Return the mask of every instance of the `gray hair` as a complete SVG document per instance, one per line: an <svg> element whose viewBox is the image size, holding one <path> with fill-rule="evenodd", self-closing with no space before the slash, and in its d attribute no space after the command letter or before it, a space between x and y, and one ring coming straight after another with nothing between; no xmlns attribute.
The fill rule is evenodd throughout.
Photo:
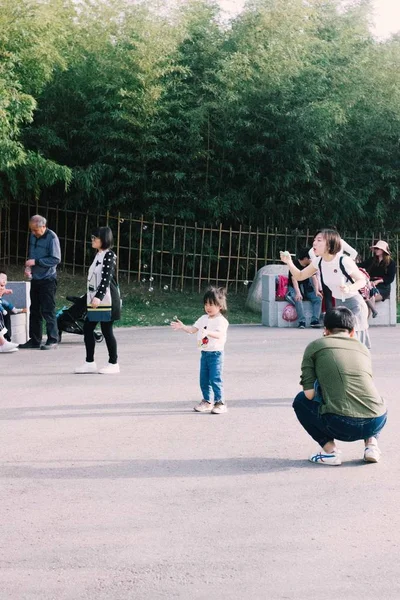
<svg viewBox="0 0 400 600"><path fill-rule="evenodd" d="M44 226L46 226L47 222L46 218L38 214L33 216L30 219L30 223L34 224L39 227Z"/></svg>

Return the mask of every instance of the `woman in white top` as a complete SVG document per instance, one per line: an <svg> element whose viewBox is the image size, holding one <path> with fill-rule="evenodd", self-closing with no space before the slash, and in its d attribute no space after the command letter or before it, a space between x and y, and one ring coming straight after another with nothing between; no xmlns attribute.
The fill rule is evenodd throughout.
<svg viewBox="0 0 400 600"><path fill-rule="evenodd" d="M350 309L356 317L357 321L356 333L359 340L370 349L370 342L368 332L368 310L364 300L358 291L367 284L364 276L350 257L343 255L342 250L342 241L338 232L328 229L323 229L316 236L313 243L313 248L315 255L310 265L301 271L295 267L291 257L281 251L281 261L287 264L292 275L297 281L301 281L319 272L321 278L321 282L331 290L333 296L336 300L336 304L343 305Z"/></svg>

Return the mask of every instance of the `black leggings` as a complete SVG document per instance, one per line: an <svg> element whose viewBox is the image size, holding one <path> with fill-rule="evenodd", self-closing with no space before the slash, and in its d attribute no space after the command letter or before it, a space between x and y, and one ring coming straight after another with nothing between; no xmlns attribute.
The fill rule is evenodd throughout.
<svg viewBox="0 0 400 600"><path fill-rule="evenodd" d="M109 355L109 363L113 364L117 364L117 343L113 331L113 321L99 323L105 339ZM95 344L94 331L98 322L85 321L83 329L84 331L84 338L86 349L86 362L94 362Z"/></svg>

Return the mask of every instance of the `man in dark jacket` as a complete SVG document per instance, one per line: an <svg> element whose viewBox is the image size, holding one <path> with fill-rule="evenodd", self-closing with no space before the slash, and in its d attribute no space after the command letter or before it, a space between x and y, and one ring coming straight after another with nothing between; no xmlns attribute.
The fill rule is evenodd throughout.
<svg viewBox="0 0 400 600"><path fill-rule="evenodd" d="M61 259L61 252L59 240L56 234L48 228L46 219L39 215L34 215L29 222L30 231L28 259L25 264L26 269L31 269L32 275L30 297L31 301L30 310L29 333L30 339L24 344L18 346L22 349L38 349L47 350L57 348L58 342L58 330L55 309L55 297L57 285L57 278L56 269ZM47 342L42 344L42 318L46 320Z"/></svg>

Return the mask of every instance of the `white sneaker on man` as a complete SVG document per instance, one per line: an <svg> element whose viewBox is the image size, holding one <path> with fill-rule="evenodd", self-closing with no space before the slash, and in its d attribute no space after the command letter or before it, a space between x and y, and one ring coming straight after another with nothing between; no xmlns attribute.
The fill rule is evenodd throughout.
<svg viewBox="0 0 400 600"><path fill-rule="evenodd" d="M364 454L364 461L367 462L371 463L375 463L379 462L381 456L381 452L379 448L376 444L372 444L370 445L365 447Z"/></svg>
<svg viewBox="0 0 400 600"><path fill-rule="evenodd" d="M18 349L17 345L7 341L5 341L5 343L1 346L0 347L0 353L9 353L18 351Z"/></svg>
<svg viewBox="0 0 400 600"><path fill-rule="evenodd" d="M75 374L89 374L98 373L98 371L97 366L95 362L85 362L84 364L76 368L74 371Z"/></svg>
<svg viewBox="0 0 400 600"><path fill-rule="evenodd" d="M120 368L118 363L115 364L109 363L106 365L97 372L100 374L117 374L120 372Z"/></svg>

